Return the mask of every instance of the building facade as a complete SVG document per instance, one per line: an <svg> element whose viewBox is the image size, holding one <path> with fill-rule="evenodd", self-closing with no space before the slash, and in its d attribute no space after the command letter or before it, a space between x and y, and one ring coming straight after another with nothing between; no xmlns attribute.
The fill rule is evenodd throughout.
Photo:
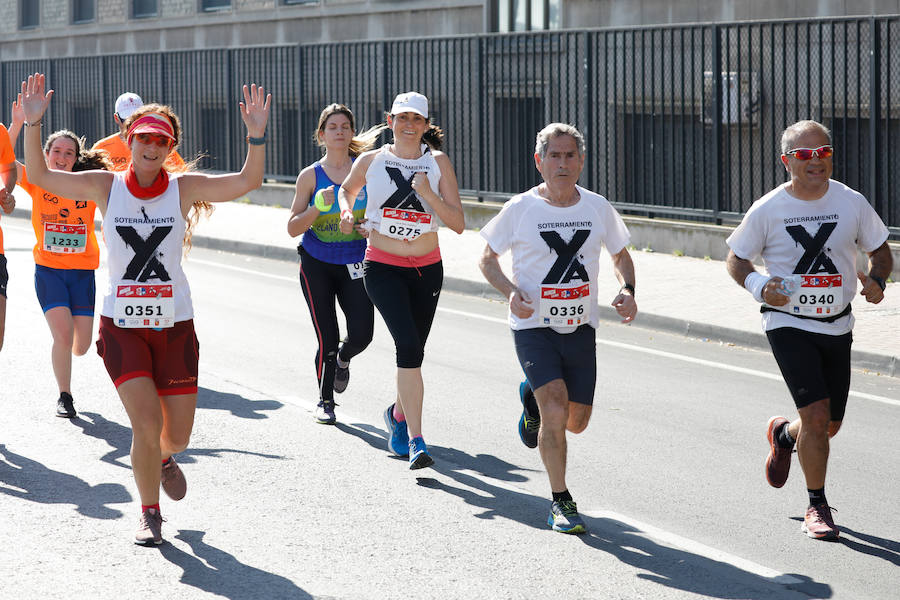
<svg viewBox="0 0 900 600"><path fill-rule="evenodd" d="M249 46L437 36L546 29L565 29L771 19L788 19L869 14L900 14L900 0L794 0L787 2L752 0L0 0L0 60L10 60Z"/></svg>

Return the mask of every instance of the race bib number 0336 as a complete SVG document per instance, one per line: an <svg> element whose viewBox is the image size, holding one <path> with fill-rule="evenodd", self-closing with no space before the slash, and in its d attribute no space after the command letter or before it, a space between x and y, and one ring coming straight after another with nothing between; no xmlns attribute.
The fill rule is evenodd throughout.
<svg viewBox="0 0 900 600"><path fill-rule="evenodd" d="M791 297L789 311L794 314L799 314L817 317L824 317L838 313L844 308L842 283L842 275L802 275L796 290Z"/></svg>
<svg viewBox="0 0 900 600"><path fill-rule="evenodd" d="M379 232L383 235L399 240L410 241L431 230L432 215L428 213L405 209L383 208Z"/></svg>
<svg viewBox="0 0 900 600"><path fill-rule="evenodd" d="M174 326L174 306L173 287L170 283L163 285L121 285L117 286L113 322L120 328L166 328Z"/></svg>
<svg viewBox="0 0 900 600"><path fill-rule="evenodd" d="M43 250L55 253L82 253L86 252L87 225L83 224L64 224L49 222L44 224Z"/></svg>
<svg viewBox="0 0 900 600"><path fill-rule="evenodd" d="M573 287L547 286L541 286L540 315L544 325L557 326L577 326L589 321L591 296L589 283Z"/></svg>

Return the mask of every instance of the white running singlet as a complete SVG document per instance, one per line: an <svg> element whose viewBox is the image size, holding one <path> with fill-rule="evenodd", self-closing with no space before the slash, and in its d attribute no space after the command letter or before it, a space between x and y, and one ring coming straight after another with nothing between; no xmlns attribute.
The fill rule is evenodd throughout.
<svg viewBox="0 0 900 600"><path fill-rule="evenodd" d="M149 200L138 199L128 191L122 172L115 174L103 223L103 235L108 251L109 283L100 314L111 318L118 327L168 327L177 322L193 318L190 289L181 265L186 222L182 214L178 178L171 175L166 192Z"/></svg>

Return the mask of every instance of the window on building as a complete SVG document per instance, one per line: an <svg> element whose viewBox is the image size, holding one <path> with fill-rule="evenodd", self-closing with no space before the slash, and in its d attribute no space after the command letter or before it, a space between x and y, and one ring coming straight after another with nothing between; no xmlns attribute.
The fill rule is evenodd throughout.
<svg viewBox="0 0 900 600"><path fill-rule="evenodd" d="M158 0L132 0L132 18L136 19L141 18L154 17L158 16Z"/></svg>
<svg viewBox="0 0 900 600"><path fill-rule="evenodd" d="M201 0L200 5L202 11L208 11L206 12L215 11L229 9L231 8L231 0Z"/></svg>
<svg viewBox="0 0 900 600"><path fill-rule="evenodd" d="M72 0L72 22L77 24L94 21L95 17L95 0Z"/></svg>
<svg viewBox="0 0 900 600"><path fill-rule="evenodd" d="M281 4L286 5L310 5L319 4L320 0L281 0Z"/></svg>
<svg viewBox="0 0 900 600"><path fill-rule="evenodd" d="M505 32L556 29L560 29L560 5L562 0L492 0L496 31Z"/></svg>
<svg viewBox="0 0 900 600"><path fill-rule="evenodd" d="M39 22L40 4L39 0L19 0L20 28L24 29L35 28L39 26Z"/></svg>

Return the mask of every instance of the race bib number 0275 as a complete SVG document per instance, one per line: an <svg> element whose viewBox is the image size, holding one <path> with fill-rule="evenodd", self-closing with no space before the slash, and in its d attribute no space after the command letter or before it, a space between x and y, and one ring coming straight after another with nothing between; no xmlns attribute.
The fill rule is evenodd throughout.
<svg viewBox="0 0 900 600"><path fill-rule="evenodd" d="M547 286L541 286L540 315L544 325L557 326L577 326L589 321L591 296L589 283L573 287Z"/></svg>
<svg viewBox="0 0 900 600"><path fill-rule="evenodd" d="M83 224L66 224L47 222L44 225L43 250L55 253L83 253L86 251L87 229L87 225Z"/></svg>
<svg viewBox="0 0 900 600"><path fill-rule="evenodd" d="M381 222L379 228L379 233L392 238L407 241L413 240L431 230L432 215L428 213L405 209L383 208Z"/></svg>
<svg viewBox="0 0 900 600"><path fill-rule="evenodd" d="M117 286L113 321L120 328L166 328L174 326L174 305L173 288L172 284L158 285L129 285Z"/></svg>

